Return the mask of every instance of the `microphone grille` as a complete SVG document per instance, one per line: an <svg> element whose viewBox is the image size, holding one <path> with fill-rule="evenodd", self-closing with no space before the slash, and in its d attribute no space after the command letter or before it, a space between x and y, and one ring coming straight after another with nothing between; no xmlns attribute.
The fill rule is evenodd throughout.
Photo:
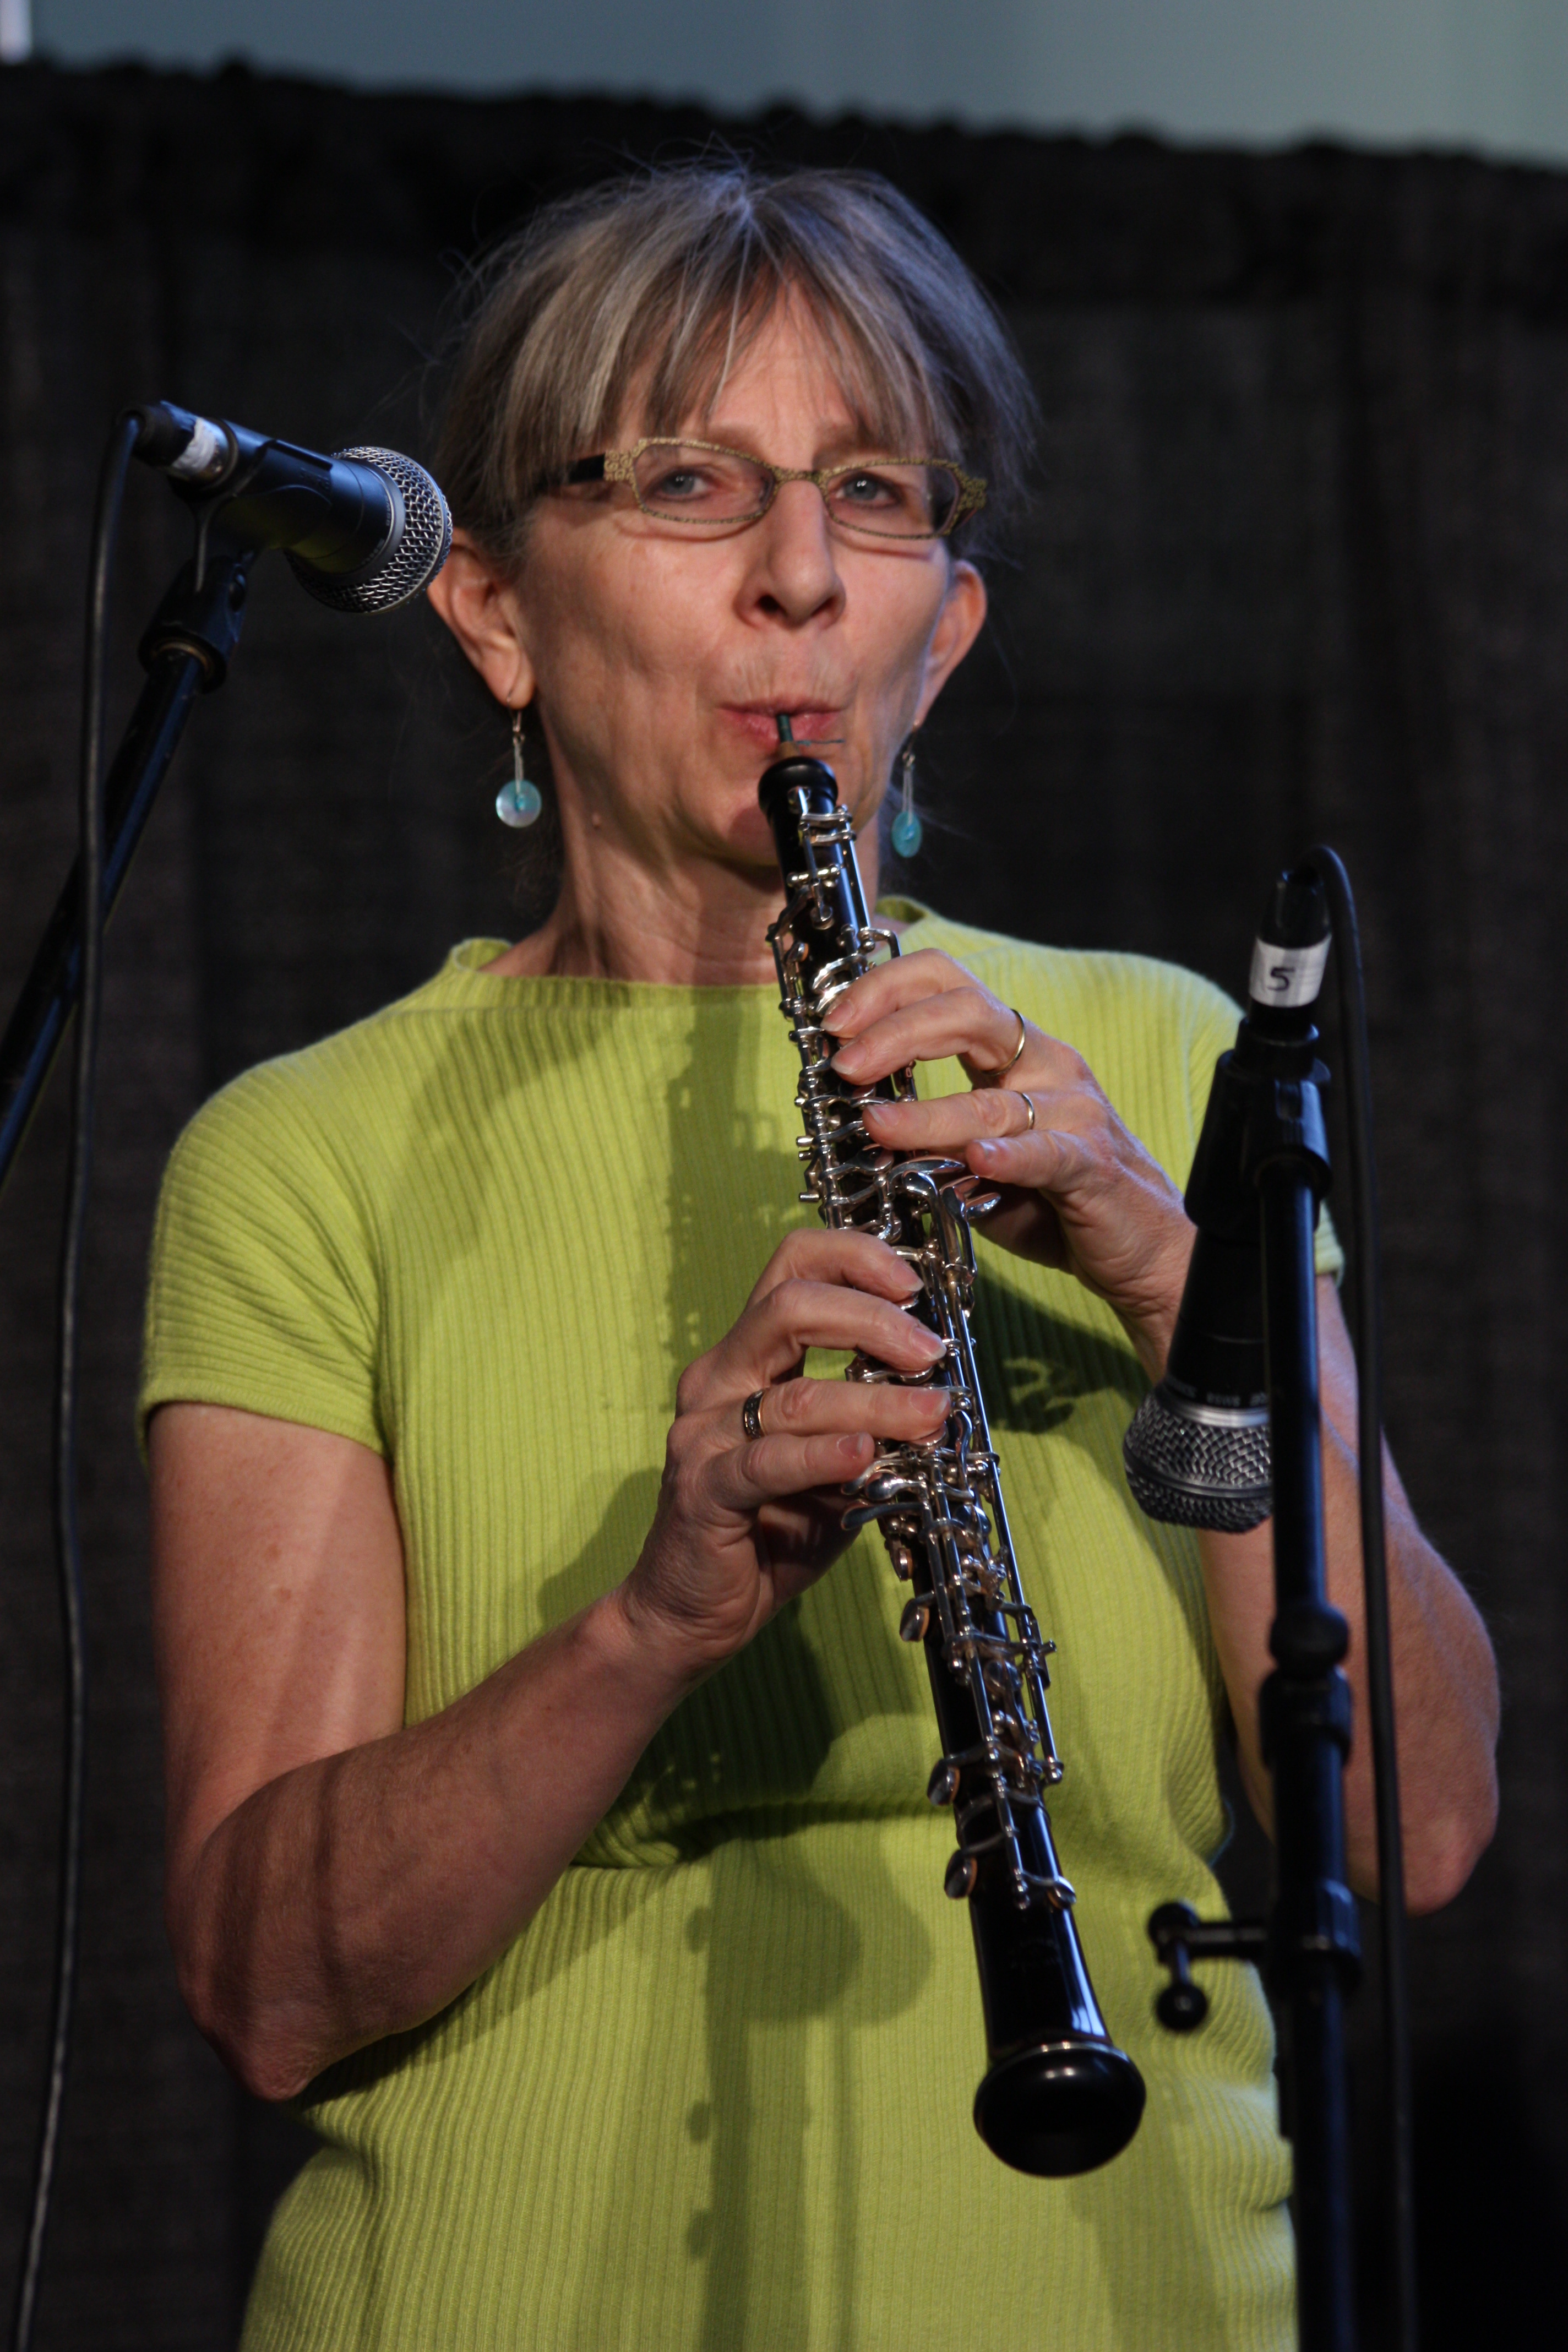
<svg viewBox="0 0 1568 2352"><path fill-rule="evenodd" d="M1267 1416L1182 1409L1156 1388L1142 1402L1123 1441L1123 1465L1134 1498L1148 1516L1167 1523L1231 1533L1243 1533L1261 1523L1272 1509L1270 1441Z"/></svg>
<svg viewBox="0 0 1568 2352"><path fill-rule="evenodd" d="M345 578L332 579L289 556L290 565L303 587L315 599L331 609L351 614L370 614L394 609L419 593L442 567L451 548L451 514L439 486L425 469L401 453L372 446L348 447L333 453L335 457L371 466L389 479L403 502L404 522L401 533L395 529L389 548L369 566Z"/></svg>

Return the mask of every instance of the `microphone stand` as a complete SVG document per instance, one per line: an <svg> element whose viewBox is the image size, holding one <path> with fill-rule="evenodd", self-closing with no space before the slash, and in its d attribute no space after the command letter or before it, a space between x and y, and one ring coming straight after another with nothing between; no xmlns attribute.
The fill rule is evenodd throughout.
<svg viewBox="0 0 1568 2352"><path fill-rule="evenodd" d="M1281 2026L1281 2129L1293 2144L1299 2334L1302 2352L1355 2352L1348 2089L1342 2004L1361 1974L1357 1911L1344 1877L1342 1771L1351 1739L1350 1690L1339 1665L1349 1645L1346 1621L1326 1601L1314 1233L1329 1171L1321 1089L1329 1074L1313 1055L1318 1034L1310 1023L1254 1007L1236 1051L1221 1058L1187 1196L1188 1213L1203 1233L1237 1244L1250 1237L1260 1256L1273 1480L1273 1543L1276 1612L1268 1643L1276 1664L1260 1694L1262 1747L1273 1782L1277 1860L1274 1900L1268 1922L1201 1922L1186 1904L1162 1906L1149 1930L1171 1979L1155 2005L1163 2024L1185 2032L1201 2022L1208 2001L1189 1973L1194 1957L1258 1959Z"/></svg>
<svg viewBox="0 0 1568 2352"><path fill-rule="evenodd" d="M222 686L241 633L249 568L258 548L225 535L207 514L198 519L197 548L168 589L142 642L140 656L148 675L106 780L103 908L106 923L115 907L141 835L197 697ZM74 861L0 1044L0 1191L4 1187L77 1003L80 985L79 889Z"/></svg>

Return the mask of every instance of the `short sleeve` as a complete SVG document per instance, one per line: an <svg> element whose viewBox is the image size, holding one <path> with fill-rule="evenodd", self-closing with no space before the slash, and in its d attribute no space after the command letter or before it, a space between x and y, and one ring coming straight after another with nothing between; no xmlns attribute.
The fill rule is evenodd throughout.
<svg viewBox="0 0 1568 2352"><path fill-rule="evenodd" d="M188 1127L175 1147L163 1183L152 1247L137 1429L144 1450L147 1420L160 1404L178 1401L224 1404L345 1435L385 1454L388 1449L377 1405L378 1287L367 1216L353 1183L349 1158L322 1126L317 1108L286 1061L253 1070L213 1099Z"/></svg>
<svg viewBox="0 0 1568 2352"><path fill-rule="evenodd" d="M1194 1113L1194 1139L1202 1125L1217 1059L1235 1045L1241 1009L1217 987L1205 987L1203 1008L1193 1033L1189 1052L1189 1067ZM1317 1273L1331 1276L1338 1284L1344 1272L1344 1255L1327 1207L1320 1213L1316 1241Z"/></svg>

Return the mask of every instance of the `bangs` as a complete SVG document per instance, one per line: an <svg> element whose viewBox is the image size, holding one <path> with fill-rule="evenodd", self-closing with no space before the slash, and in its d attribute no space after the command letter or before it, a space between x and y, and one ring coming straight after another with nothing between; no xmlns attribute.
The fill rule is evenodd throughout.
<svg viewBox="0 0 1568 2352"><path fill-rule="evenodd" d="M818 343L867 453L945 455L940 442L952 428L937 418L928 386L905 353L878 353L869 336L800 278L772 277L709 304L706 315L689 314L661 332L653 326L627 356L626 374L633 394L616 416L599 420L603 436L616 431L630 405L638 410L642 429L654 436L674 436L695 418L707 423L737 367L779 314L797 310L802 329Z"/></svg>

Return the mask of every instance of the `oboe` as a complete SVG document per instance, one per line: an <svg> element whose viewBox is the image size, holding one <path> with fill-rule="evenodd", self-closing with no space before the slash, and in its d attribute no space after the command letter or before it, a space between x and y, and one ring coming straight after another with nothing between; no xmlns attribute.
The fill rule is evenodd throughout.
<svg viewBox="0 0 1568 2352"><path fill-rule="evenodd" d="M923 1645L942 1750L927 1784L931 1803L952 1810L957 1844L945 1871L945 1892L969 1904L989 2061L973 2102L974 2126L995 2156L1028 2174L1060 2176L1087 2171L1117 2155L1138 2128L1146 2093L1136 2066L1111 2041L1093 1992L1047 1818L1044 1793L1062 1780L1046 1704L1047 1651L1022 1591L976 1370L970 1319L975 1263L969 1221L990 1207L961 1160L882 1151L868 1137L860 1114L868 1102L912 1097L911 1070L861 1088L837 1076L825 1017L845 988L900 950L896 935L868 919L849 817L826 764L790 747L762 776L758 797L774 835L787 901L768 936L801 1065L799 1150L809 1181L802 1194L829 1227L869 1233L899 1251L922 1280L913 1311L947 1343L935 1372L910 1376L858 1356L847 1377L917 1384L945 1378L952 1401L944 1430L931 1443L881 1441L844 1522L847 1529L878 1521L896 1574L911 1586L899 1632ZM792 746L788 717L779 717L780 747Z"/></svg>

